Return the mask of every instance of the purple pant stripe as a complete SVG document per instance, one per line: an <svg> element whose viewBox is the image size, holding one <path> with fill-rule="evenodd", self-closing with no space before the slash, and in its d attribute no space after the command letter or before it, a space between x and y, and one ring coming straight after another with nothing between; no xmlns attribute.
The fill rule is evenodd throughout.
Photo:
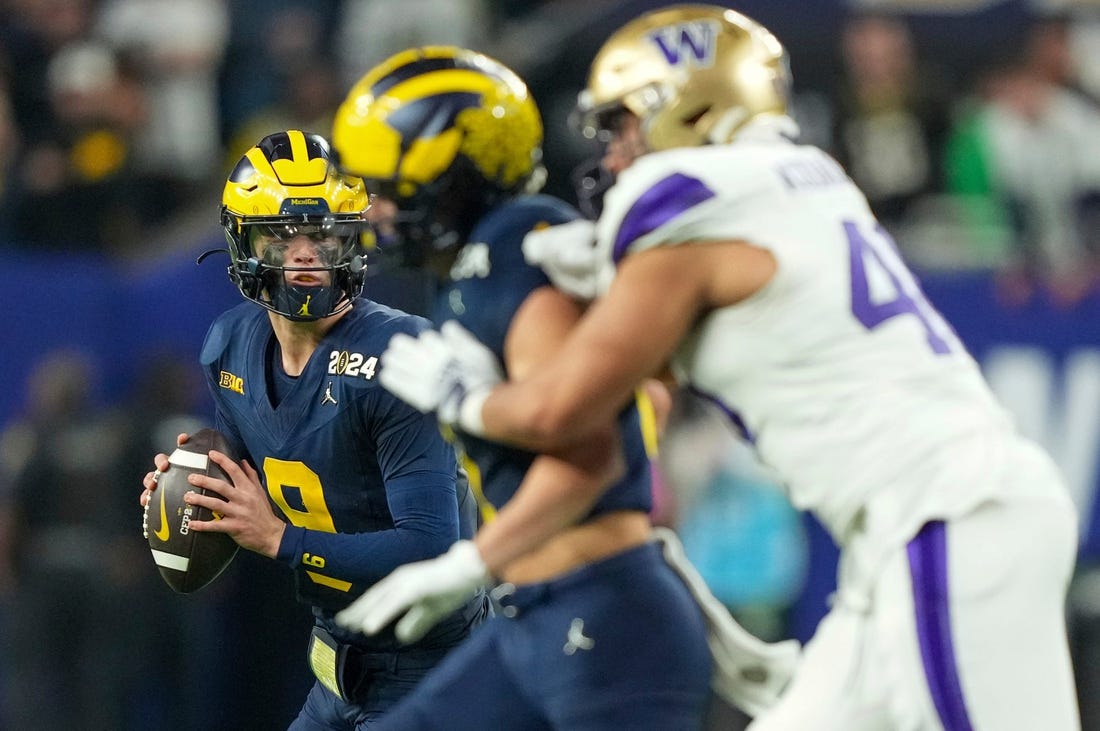
<svg viewBox="0 0 1100 731"><path fill-rule="evenodd" d="M960 682L953 648L948 597L946 526L941 520L926 524L907 547L913 590L916 626L925 675L933 701L945 731L973 731Z"/></svg>

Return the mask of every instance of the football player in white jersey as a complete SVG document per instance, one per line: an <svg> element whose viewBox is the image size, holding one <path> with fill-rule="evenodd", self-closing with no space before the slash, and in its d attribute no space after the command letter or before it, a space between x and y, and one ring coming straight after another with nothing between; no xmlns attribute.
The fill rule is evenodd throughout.
<svg viewBox="0 0 1100 731"><path fill-rule="evenodd" d="M435 347L393 349L383 356L390 390L472 433L546 452L579 439L614 417L641 379L669 365L680 382L715 400L784 479L792 503L819 518L841 549L838 588L830 611L807 646L798 672L778 702L755 718L752 731L779 729L1077 729L1080 725L1064 618L1064 601L1076 554L1077 516L1060 474L1045 452L1020 435L985 383L975 362L925 296L862 195L838 164L819 149L796 143L797 126L786 114L790 82L785 50L767 29L730 9L684 4L645 14L612 34L596 57L578 108L590 131L609 139L604 163L617 178L595 227L575 223L528 235L524 248L563 287L598 297L560 352L519 381L500 384L477 366L464 337L443 357ZM476 542L483 561L493 562L494 546Z"/></svg>

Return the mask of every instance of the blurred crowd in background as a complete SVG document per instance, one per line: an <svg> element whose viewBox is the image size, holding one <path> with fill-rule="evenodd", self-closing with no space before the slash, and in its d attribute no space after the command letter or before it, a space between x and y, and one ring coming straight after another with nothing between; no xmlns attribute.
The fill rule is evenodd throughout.
<svg viewBox="0 0 1100 731"><path fill-rule="evenodd" d="M42 249L89 248L120 256L147 256L212 228L220 181L247 147L272 130L296 126L327 134L333 112L352 83L372 64L410 45L445 42L481 49L510 65L527 79L546 117L551 191L572 198L571 171L594 153L565 123L592 54L608 30L657 2L473 0L387 2L369 0L6 0L0 31L0 229L5 243ZM783 10L758 1L737 5L772 26L790 48L796 87L795 112L806 139L833 152L868 194L877 212L922 266L1003 266L1016 276L1006 277L1006 297L1028 297L1027 273L1049 277L1068 304L1081 298L1097 276L1095 229L1100 218L1100 155L1090 143L1100 125L1100 10L1095 3L953 2L814 2ZM942 11L938 17L910 10L923 4ZM942 12L969 5L982 10Z"/></svg>
<svg viewBox="0 0 1100 731"><path fill-rule="evenodd" d="M221 245L217 212L224 177L245 150L270 132L295 127L327 135L343 95L368 67L413 44L448 43L483 50L525 77L545 117L548 191L580 203L574 187L599 149L569 129L566 121L592 55L609 32L636 14L669 2L558 0L4 0L0 17L0 249L29 262L19 275L34 285L0 288L5 312L59 305L82 287L101 286L113 298L111 272L149 273L167 258ZM270 729L286 727L310 684L304 655L309 613L296 605L284 567L243 552L220 581L192 597L175 595L159 580L140 534L139 483L155 452L169 449L176 434L212 422L193 349L145 349L121 377L82 346L94 333L73 333L71 348L4 338L3 361L31 358L0 407L0 729ZM1023 311L1037 298L1062 311L1097 310L1100 264L1100 3L756 1L727 3L769 26L789 46L796 91L793 110L805 138L839 158L919 272L988 272L998 307ZM799 633L792 619L807 578L822 570L806 521L794 513L765 470L705 406L681 395L677 400L661 462L661 521L680 528L690 555L717 593L754 632L772 639ZM238 296L214 265L201 272L214 293L194 292L178 281L149 297L193 320L200 337L210 319L195 311L195 302L234 304ZM369 281L367 295L418 312L421 281L382 271ZM1100 667L1100 621L1077 624L1078 672L1087 691L1100 686L1085 668ZM1100 714L1082 691L1086 728L1100 728ZM1099 582L1081 583L1100 617ZM133 312L120 307L109 316L125 321Z"/></svg>

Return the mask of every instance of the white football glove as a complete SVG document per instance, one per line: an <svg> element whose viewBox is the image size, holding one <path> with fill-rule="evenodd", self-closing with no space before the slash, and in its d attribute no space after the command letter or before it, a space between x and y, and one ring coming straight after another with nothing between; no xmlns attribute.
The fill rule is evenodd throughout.
<svg viewBox="0 0 1100 731"><path fill-rule="evenodd" d="M440 422L449 425L457 424L470 434L481 434L480 405L492 387L503 380L503 375L495 354L479 341L456 321L451 320L444 323L440 331L426 330L415 338L403 333L393 336L381 357L379 380L383 387L422 412L436 411ZM462 408L468 397L476 394L477 398L468 405L472 408Z"/></svg>
<svg viewBox="0 0 1100 731"><path fill-rule="evenodd" d="M403 565L374 585L358 599L335 615L335 621L343 627L370 635L375 634L403 613L395 628L395 635L400 642L408 644L417 641L440 620L463 605L478 589L487 585L492 580L475 545L470 540L460 540L438 558Z"/></svg>
<svg viewBox="0 0 1100 731"><path fill-rule="evenodd" d="M614 264L595 248L595 224L589 220L580 219L568 223L530 231L524 238L522 248L526 261L533 266L540 266L558 289L580 299L591 300L606 291L615 273Z"/></svg>

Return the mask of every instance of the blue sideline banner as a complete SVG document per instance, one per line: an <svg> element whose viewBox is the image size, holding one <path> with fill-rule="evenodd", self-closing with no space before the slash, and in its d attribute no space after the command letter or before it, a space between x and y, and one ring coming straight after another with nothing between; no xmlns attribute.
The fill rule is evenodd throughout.
<svg viewBox="0 0 1100 731"><path fill-rule="evenodd" d="M923 277L925 293L955 327L957 333L978 360L994 391L1015 416L1020 429L1047 448L1064 472L1082 517L1082 559L1100 559L1100 507L1095 500L1100 482L1100 292L1071 307L1065 307L1042 291L1024 306L1002 305L996 291L994 279L986 274L945 275Z"/></svg>

